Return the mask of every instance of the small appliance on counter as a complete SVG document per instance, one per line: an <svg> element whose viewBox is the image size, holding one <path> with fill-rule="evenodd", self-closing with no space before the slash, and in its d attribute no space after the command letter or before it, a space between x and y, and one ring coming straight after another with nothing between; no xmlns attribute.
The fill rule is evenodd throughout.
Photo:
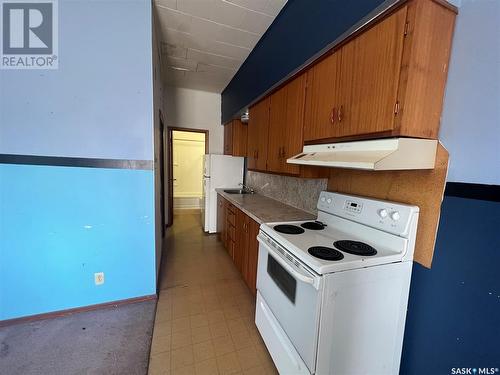
<svg viewBox="0 0 500 375"><path fill-rule="evenodd" d="M201 215L204 232L215 233L217 229L217 197L216 188L239 188L239 184L243 183L244 158L225 155L208 154L204 156L204 166L202 206Z"/></svg>
<svg viewBox="0 0 500 375"><path fill-rule="evenodd" d="M327 192L322 192L318 201L318 216L316 221L262 224L258 235L259 247L257 282L256 324L280 374L317 374L321 375L350 374L398 374L402 347L419 210L416 206Z"/></svg>

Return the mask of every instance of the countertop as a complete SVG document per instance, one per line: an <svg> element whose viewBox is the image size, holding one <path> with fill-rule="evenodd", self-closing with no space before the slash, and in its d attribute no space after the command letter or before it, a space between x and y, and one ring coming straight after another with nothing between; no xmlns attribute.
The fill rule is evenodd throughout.
<svg viewBox="0 0 500 375"><path fill-rule="evenodd" d="M215 191L260 224L268 222L298 221L303 220L311 220L316 219L316 216L312 214L299 209L280 202L257 193L253 194L229 194L224 192L224 189L219 189Z"/></svg>

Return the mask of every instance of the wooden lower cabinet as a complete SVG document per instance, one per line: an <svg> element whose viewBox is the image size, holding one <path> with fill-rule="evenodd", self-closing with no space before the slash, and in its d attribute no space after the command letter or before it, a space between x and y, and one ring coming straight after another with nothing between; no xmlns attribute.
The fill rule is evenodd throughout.
<svg viewBox="0 0 500 375"><path fill-rule="evenodd" d="M241 210L237 209L236 214L236 238L235 255L233 259L236 267L240 272L244 275L246 271L246 257L248 242L248 235L246 230L248 223L248 216L244 214Z"/></svg>
<svg viewBox="0 0 500 375"><path fill-rule="evenodd" d="M227 201L222 196L218 195L217 196L217 230L219 238L224 245L225 247L226 241L226 209Z"/></svg>
<svg viewBox="0 0 500 375"><path fill-rule="evenodd" d="M248 287L255 296L256 292L257 262L258 258L258 245L257 236L259 232L260 224L258 223L218 194L218 197L218 232L220 228L220 238Z"/></svg>
<svg viewBox="0 0 500 375"><path fill-rule="evenodd" d="M249 221L247 228L248 232L248 242L246 259L246 274L244 277L245 281L253 294L256 295L257 264L258 260L258 254L259 244L257 240L257 236L260 228L260 224L248 217Z"/></svg>

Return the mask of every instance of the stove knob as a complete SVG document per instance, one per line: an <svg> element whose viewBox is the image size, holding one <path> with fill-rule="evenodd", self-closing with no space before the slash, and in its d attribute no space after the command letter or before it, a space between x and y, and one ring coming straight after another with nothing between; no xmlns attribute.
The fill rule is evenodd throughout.
<svg viewBox="0 0 500 375"><path fill-rule="evenodd" d="M326 198L325 197L321 197L321 201L324 202L326 201Z"/></svg>
<svg viewBox="0 0 500 375"><path fill-rule="evenodd" d="M332 199L330 198L328 198L327 201L328 204L331 204L332 203Z"/></svg>
<svg viewBox="0 0 500 375"><path fill-rule="evenodd" d="M382 218L386 218L388 215L388 213L386 209L380 209L378 212L379 216Z"/></svg>
<svg viewBox="0 0 500 375"><path fill-rule="evenodd" d="M395 221L399 220L400 219L400 215L398 211L395 211L391 213L391 218Z"/></svg>

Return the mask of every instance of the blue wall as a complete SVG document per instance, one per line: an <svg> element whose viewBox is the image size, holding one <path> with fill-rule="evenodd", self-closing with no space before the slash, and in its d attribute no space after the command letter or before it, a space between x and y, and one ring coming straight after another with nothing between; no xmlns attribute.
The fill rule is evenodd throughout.
<svg viewBox="0 0 500 375"><path fill-rule="evenodd" d="M137 170L0 164L0 320L155 294L155 253L154 170ZM50 71L36 70L0 70L0 154L135 160L153 161L152 2L141 0L113 1L59 0L59 69ZM95 272L105 272L105 285L95 286L93 278Z"/></svg>
<svg viewBox="0 0 500 375"><path fill-rule="evenodd" d="M312 56L320 51L384 1L385 0L358 0L354 1L338 0L323 0L319 1L301 0L289 0L281 12L250 54L237 73L222 93L222 123L227 122L234 115L275 84L304 63Z"/></svg>
<svg viewBox="0 0 500 375"><path fill-rule="evenodd" d="M154 214L153 171L16 165L0 165L0 320L60 310L147 295L155 294ZM98 286L94 285L94 272L105 272L105 284Z"/></svg>
<svg viewBox="0 0 500 375"><path fill-rule="evenodd" d="M414 263L401 369L401 374L451 374L451 367L500 367L500 292L499 266L500 262L500 202L492 202L453 197L446 197L442 206L440 223L432 269L427 269Z"/></svg>

